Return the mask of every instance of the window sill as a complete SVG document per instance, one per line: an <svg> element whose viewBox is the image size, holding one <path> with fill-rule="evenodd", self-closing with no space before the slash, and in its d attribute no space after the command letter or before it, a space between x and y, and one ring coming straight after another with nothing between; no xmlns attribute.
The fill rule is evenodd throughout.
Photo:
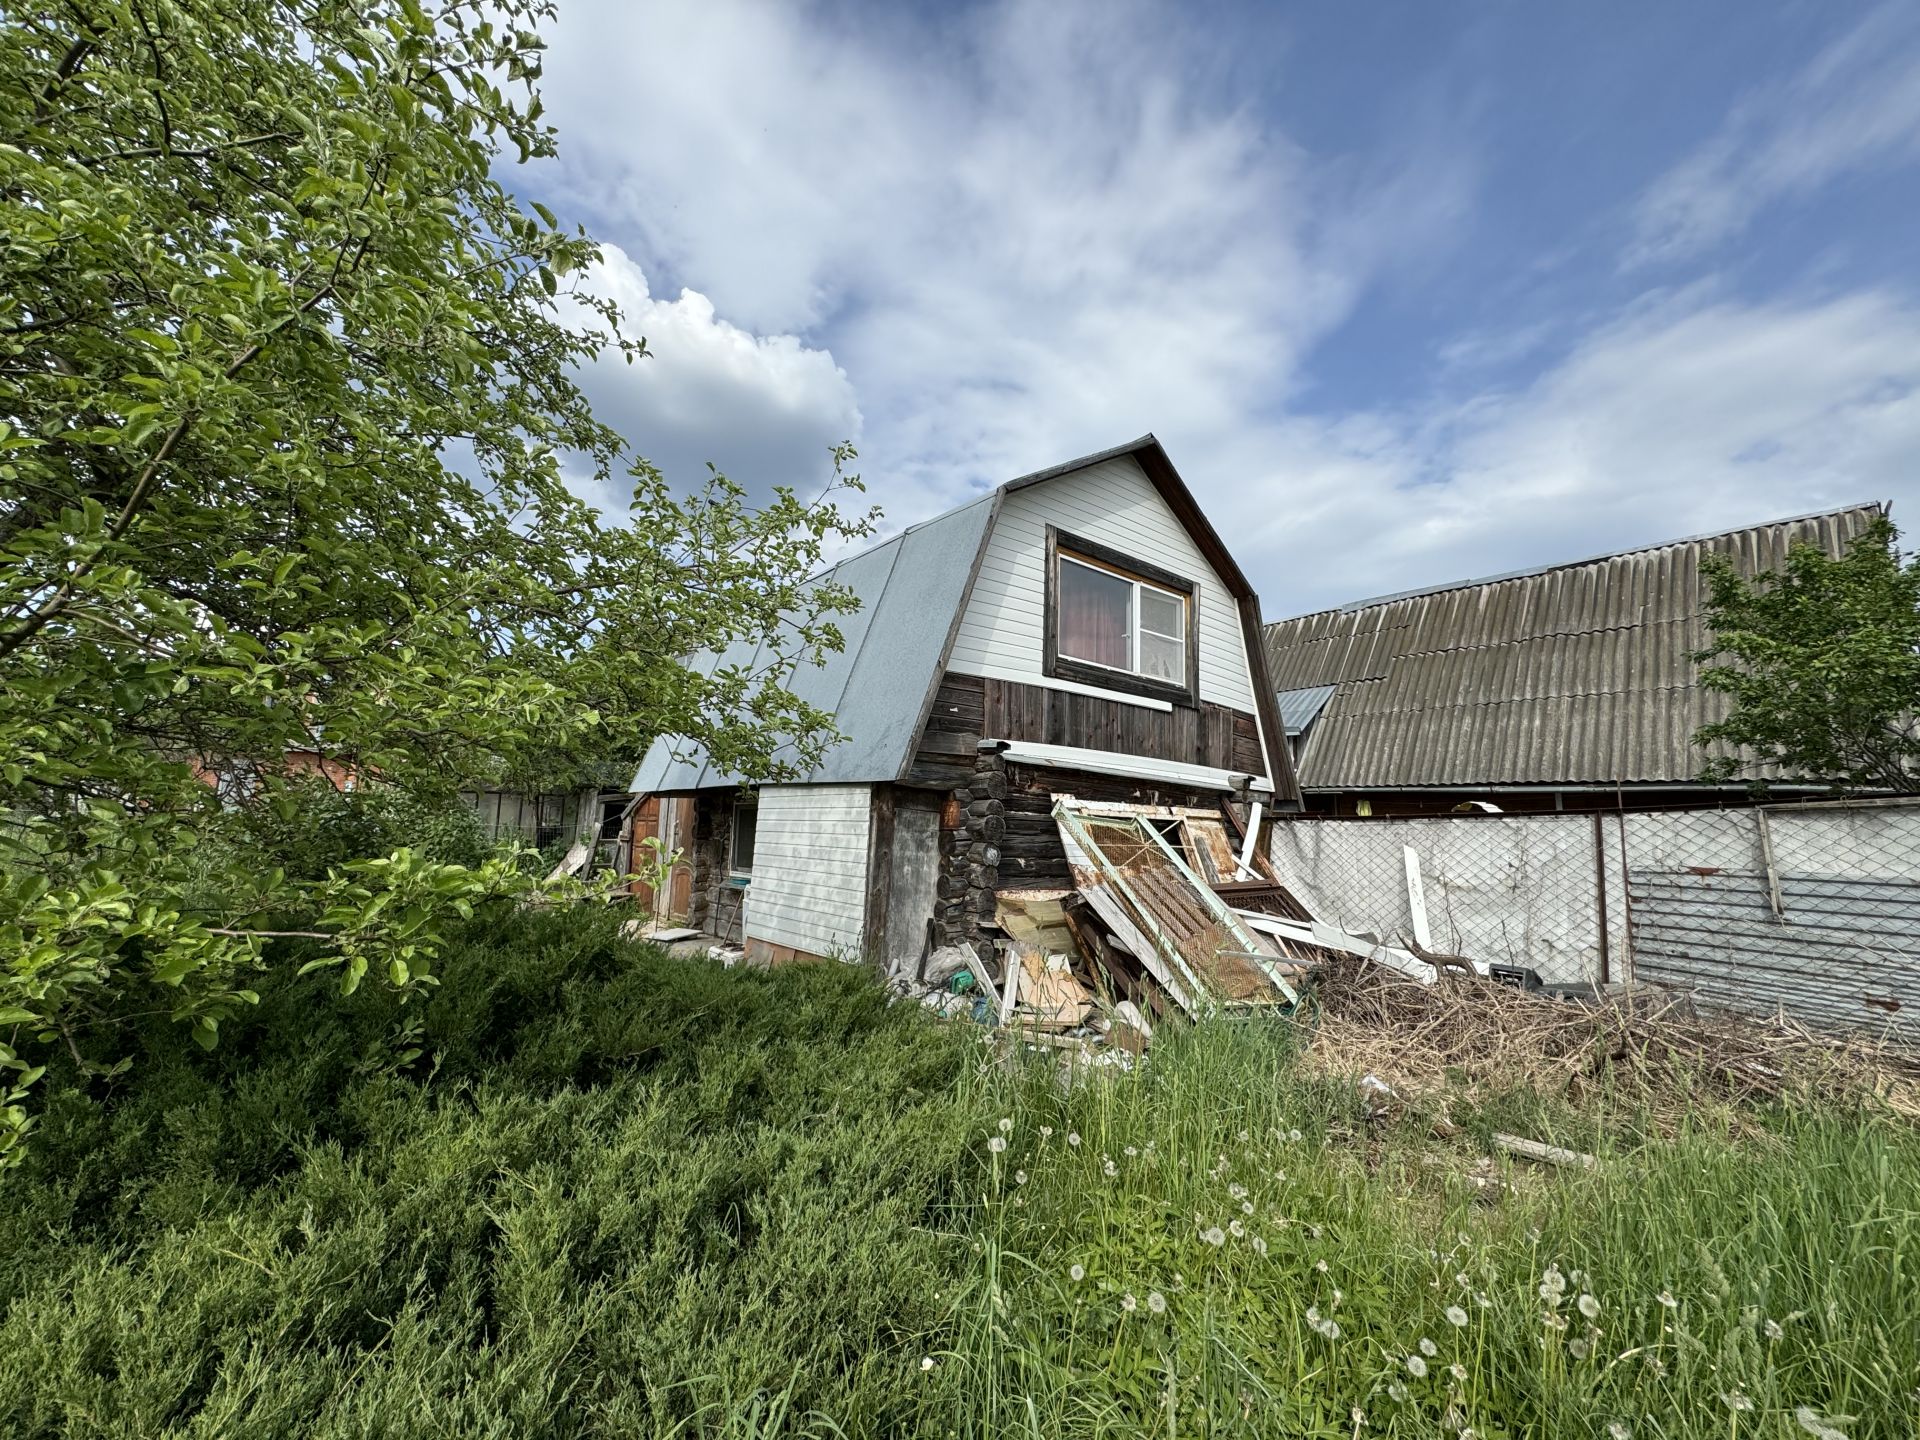
<svg viewBox="0 0 1920 1440"><path fill-rule="evenodd" d="M1042 667L1048 676L1118 693L1144 696L1191 708L1197 708L1198 702L1193 690L1184 684L1164 681L1062 656L1055 656L1050 667Z"/></svg>

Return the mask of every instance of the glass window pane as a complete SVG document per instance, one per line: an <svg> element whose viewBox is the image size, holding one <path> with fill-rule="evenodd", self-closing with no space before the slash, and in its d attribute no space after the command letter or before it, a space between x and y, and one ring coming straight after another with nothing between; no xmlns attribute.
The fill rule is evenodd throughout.
<svg viewBox="0 0 1920 1440"><path fill-rule="evenodd" d="M1059 654L1066 657L1122 669L1130 668L1129 621L1134 586L1131 582L1062 558L1060 565L1057 628Z"/></svg>
<svg viewBox="0 0 1920 1440"><path fill-rule="evenodd" d="M752 872L757 825L757 806L737 806L732 815L730 868L733 873L746 875Z"/></svg>
<svg viewBox="0 0 1920 1440"><path fill-rule="evenodd" d="M1185 623L1184 604L1180 598L1142 586L1140 590L1141 616L1141 627L1143 631L1174 638L1184 638Z"/></svg>
<svg viewBox="0 0 1920 1440"><path fill-rule="evenodd" d="M1179 684L1185 684L1184 642L1144 632L1140 635L1140 673L1146 676Z"/></svg>

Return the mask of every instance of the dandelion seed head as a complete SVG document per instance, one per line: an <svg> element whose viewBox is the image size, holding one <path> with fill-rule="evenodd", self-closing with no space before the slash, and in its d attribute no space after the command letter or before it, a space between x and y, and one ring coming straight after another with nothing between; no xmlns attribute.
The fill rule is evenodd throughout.
<svg viewBox="0 0 1920 1440"><path fill-rule="evenodd" d="M1575 1339L1568 1342L1569 1353L1576 1359L1585 1359L1590 1352L1590 1344L1584 1339Z"/></svg>
<svg viewBox="0 0 1920 1440"><path fill-rule="evenodd" d="M1300 1143L1304 1138L1302 1132L1296 1128L1289 1130L1287 1137L1290 1143Z"/></svg>
<svg viewBox="0 0 1920 1440"><path fill-rule="evenodd" d="M1315 1262L1314 1269L1321 1274L1325 1274L1329 1273L1330 1268L1326 1259L1320 1259Z"/></svg>
<svg viewBox="0 0 1920 1440"><path fill-rule="evenodd" d="M1410 1375L1417 1379L1425 1378L1428 1373L1428 1367L1425 1359L1418 1355L1410 1355L1405 1358L1405 1367Z"/></svg>
<svg viewBox="0 0 1920 1440"><path fill-rule="evenodd" d="M1390 1399L1397 1403L1405 1403L1410 1393L1404 1383L1396 1379L1390 1382L1387 1387L1387 1393Z"/></svg>
<svg viewBox="0 0 1920 1440"><path fill-rule="evenodd" d="M1233 1219L1228 1226L1229 1233L1235 1238L1242 1238L1245 1234L1245 1228L1242 1222L1238 1219Z"/></svg>
<svg viewBox="0 0 1920 1440"><path fill-rule="evenodd" d="M1103 1162L1103 1172L1107 1178L1112 1178L1117 1176L1117 1165L1109 1158Z"/></svg>
<svg viewBox="0 0 1920 1440"><path fill-rule="evenodd" d="M1039 1133L1042 1139L1046 1139L1051 1138L1054 1128L1049 1125L1043 1125L1039 1127Z"/></svg>
<svg viewBox="0 0 1920 1440"><path fill-rule="evenodd" d="M1077 1262L1070 1267L1069 1272L1070 1279L1077 1282L1084 1280L1086 1272L1084 1266Z"/></svg>
<svg viewBox="0 0 1920 1440"><path fill-rule="evenodd" d="M1219 1226L1210 1226L1201 1232L1200 1238L1207 1243L1216 1247L1224 1244L1226 1236Z"/></svg>
<svg viewBox="0 0 1920 1440"><path fill-rule="evenodd" d="M997 1154L1005 1151L1008 1143L1004 1137L996 1135L990 1138L988 1145L990 1151Z"/></svg>
<svg viewBox="0 0 1920 1440"><path fill-rule="evenodd" d="M923 1373L933 1370L936 1366L936 1362L931 1356L923 1357L919 1367Z"/></svg>
<svg viewBox="0 0 1920 1440"><path fill-rule="evenodd" d="M998 1128L1004 1134L1010 1133L1014 1127L1014 1123L1012 1119L1008 1117L1003 1117L998 1122Z"/></svg>
<svg viewBox="0 0 1920 1440"><path fill-rule="evenodd" d="M1445 1312L1446 1319L1456 1327L1465 1327L1468 1322L1468 1315L1464 1308L1458 1305L1449 1305Z"/></svg>
<svg viewBox="0 0 1920 1440"><path fill-rule="evenodd" d="M1149 1310L1156 1315L1163 1315L1167 1308L1167 1303L1163 1295L1157 1291L1150 1291L1146 1302Z"/></svg>
<svg viewBox="0 0 1920 1440"><path fill-rule="evenodd" d="M1024 1185L1027 1181L1027 1173L1022 1169L1017 1169L1014 1173L1013 1177L1016 1185Z"/></svg>
<svg viewBox="0 0 1920 1440"><path fill-rule="evenodd" d="M1583 1293L1578 1297L1577 1306L1581 1314L1589 1320L1597 1319L1601 1308L1598 1299L1590 1293Z"/></svg>
<svg viewBox="0 0 1920 1440"><path fill-rule="evenodd" d="M1257 1254L1263 1257L1267 1255L1269 1249L1268 1242L1262 1237L1254 1236L1250 1242L1252 1247Z"/></svg>
<svg viewBox="0 0 1920 1440"><path fill-rule="evenodd" d="M1464 1365L1458 1362L1454 1362L1449 1367L1449 1373L1455 1381L1464 1384L1467 1378L1467 1371Z"/></svg>
<svg viewBox="0 0 1920 1440"><path fill-rule="evenodd" d="M1417 1347L1422 1354L1428 1357L1434 1357L1437 1353L1437 1345L1430 1338L1422 1337L1419 1341Z"/></svg>
<svg viewBox="0 0 1920 1440"><path fill-rule="evenodd" d="M1609 1423L1607 1433L1611 1440L1631 1440L1632 1431L1630 1426L1625 1422L1616 1420Z"/></svg>
<svg viewBox="0 0 1920 1440"><path fill-rule="evenodd" d="M1066 1137L1067 1142L1069 1146L1077 1148L1081 1143L1081 1138L1077 1132L1069 1131Z"/></svg>
<svg viewBox="0 0 1920 1440"><path fill-rule="evenodd" d="M1361 1407L1356 1405L1350 1410L1350 1417L1356 1429L1367 1425L1364 1411Z"/></svg>
<svg viewBox="0 0 1920 1440"><path fill-rule="evenodd" d="M1240 1208L1243 1214L1249 1216L1253 1215L1255 1211L1255 1207L1251 1201L1243 1201Z"/></svg>
<svg viewBox="0 0 1920 1440"><path fill-rule="evenodd" d="M1753 1402L1745 1393L1736 1389L1728 1392L1718 1392L1718 1398L1733 1413L1744 1413L1752 1410Z"/></svg>
<svg viewBox="0 0 1920 1440"><path fill-rule="evenodd" d="M1124 1148L1123 1153L1126 1157L1131 1158L1136 1157L1139 1153L1138 1149L1133 1145L1129 1145Z"/></svg>
<svg viewBox="0 0 1920 1440"><path fill-rule="evenodd" d="M1821 1416L1810 1407L1802 1406L1795 1409L1795 1419L1802 1429L1817 1440L1847 1440L1845 1433L1825 1417Z"/></svg>
<svg viewBox="0 0 1920 1440"><path fill-rule="evenodd" d="M1661 1306L1671 1309L1677 1308L1678 1300L1667 1290L1663 1289L1656 1297Z"/></svg>
<svg viewBox="0 0 1920 1440"><path fill-rule="evenodd" d="M1245 1186L1236 1182L1228 1185L1228 1193L1231 1198L1236 1201L1242 1200L1247 1196L1248 1192Z"/></svg>
<svg viewBox="0 0 1920 1440"><path fill-rule="evenodd" d="M1138 1302L1132 1293L1128 1293L1122 1296L1121 1304L1122 1308L1125 1312L1131 1313L1137 1309Z"/></svg>

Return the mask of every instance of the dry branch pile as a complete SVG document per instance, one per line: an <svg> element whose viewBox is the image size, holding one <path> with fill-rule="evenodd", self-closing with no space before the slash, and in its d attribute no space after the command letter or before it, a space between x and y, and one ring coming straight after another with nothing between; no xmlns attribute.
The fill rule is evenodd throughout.
<svg viewBox="0 0 1920 1440"><path fill-rule="evenodd" d="M1710 1104L1757 1105L1776 1102L1879 1106L1909 1121L1920 1121L1920 1054L1856 1038L1825 1037L1787 1020L1698 1016L1683 997L1653 990L1583 1004L1556 999L1481 980L1446 977L1427 987L1364 959L1343 957L1318 967L1315 989L1318 1002L1307 1062L1329 1073L1378 1075L1404 1096L1433 1095L1454 1082L1474 1091L1523 1086L1575 1100L1604 1097L1643 1108L1656 1123L1667 1124Z"/></svg>

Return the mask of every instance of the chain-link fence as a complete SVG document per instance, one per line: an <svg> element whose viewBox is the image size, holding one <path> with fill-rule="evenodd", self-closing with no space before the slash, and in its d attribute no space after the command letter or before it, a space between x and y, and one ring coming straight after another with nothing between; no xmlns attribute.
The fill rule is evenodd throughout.
<svg viewBox="0 0 1920 1440"><path fill-rule="evenodd" d="M1550 985L1641 982L1688 990L1705 1007L1768 1012L1781 1008L1813 1024L1920 1031L1920 801L1860 801L1689 811L1343 819L1282 816L1273 828L1272 853L1277 871L1319 917L1356 934L1533 970Z"/></svg>

